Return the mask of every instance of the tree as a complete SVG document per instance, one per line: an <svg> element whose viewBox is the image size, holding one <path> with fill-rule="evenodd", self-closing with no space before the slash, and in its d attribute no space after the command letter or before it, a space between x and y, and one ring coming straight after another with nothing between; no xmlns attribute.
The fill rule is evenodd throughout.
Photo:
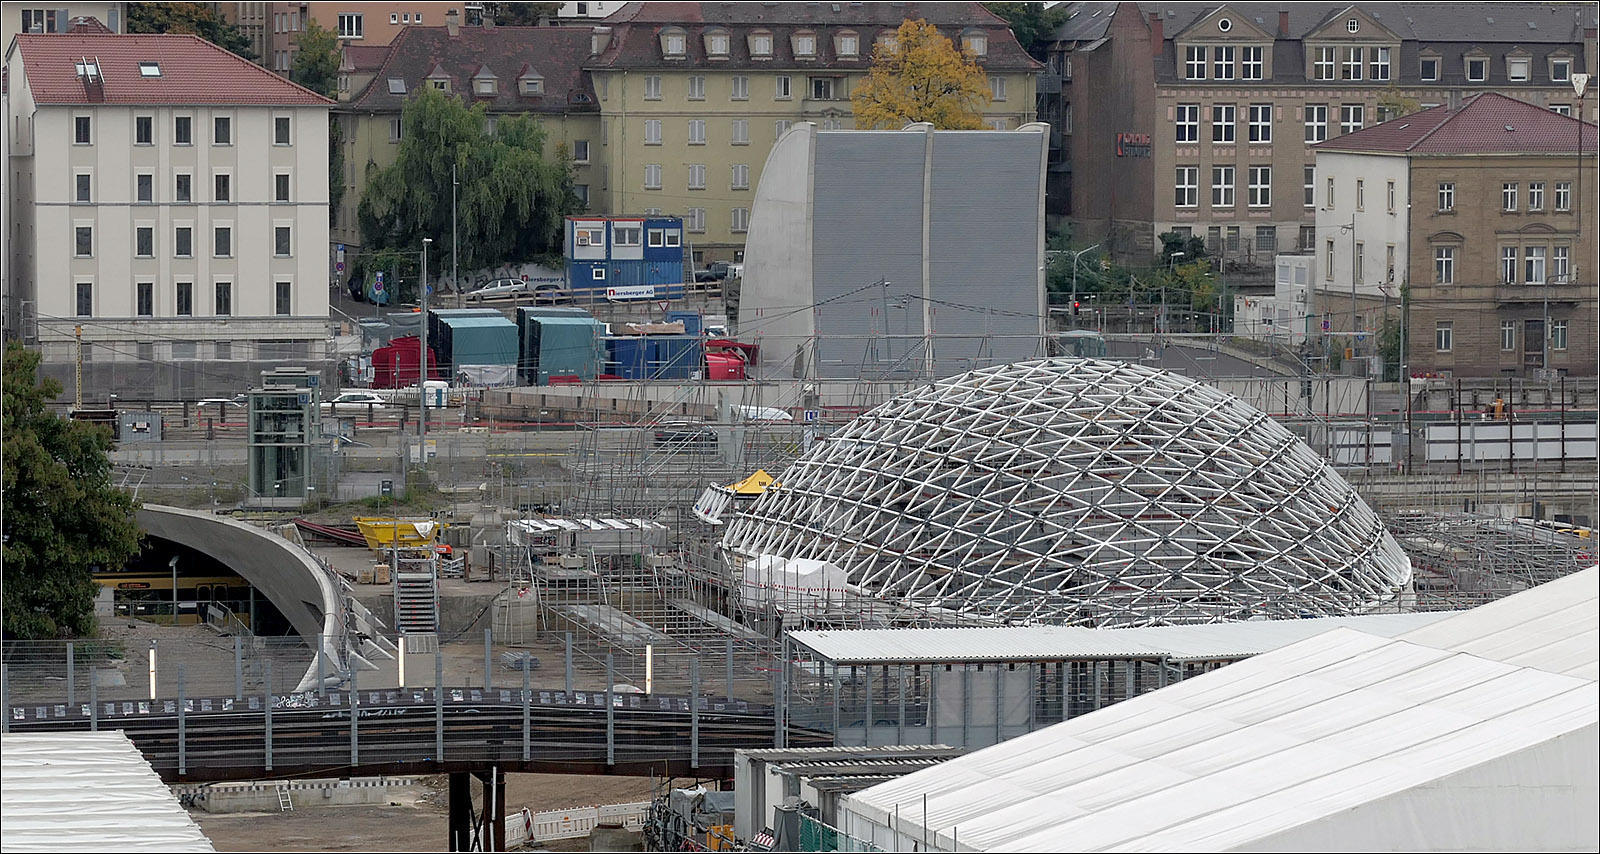
<svg viewBox="0 0 1600 854"><path fill-rule="evenodd" d="M1046 61L1049 46L1054 39L1054 32L1066 19L1072 4L1060 3L1049 5L1039 2L991 2L981 4L991 12L1005 20L1022 48L1035 60Z"/></svg>
<svg viewBox="0 0 1600 854"><path fill-rule="evenodd" d="M236 26L227 22L207 4L188 2L130 2L127 11L127 33L153 33L194 34L244 58L252 60L257 59L248 38Z"/></svg>
<svg viewBox="0 0 1600 854"><path fill-rule="evenodd" d="M982 127L982 114L990 100L986 74L969 54L957 50L949 39L923 20L905 20L898 29L893 48L881 42L876 47L870 72L851 96L857 126L863 128L897 128L913 122L927 122L939 129L976 129Z"/></svg>
<svg viewBox="0 0 1600 854"><path fill-rule="evenodd" d="M450 264L451 208L451 166L457 167L460 268L461 272L512 262L554 262L562 249L564 216L580 211L570 156L563 148L552 158L543 153L547 136L538 121L527 115L501 116L493 133L487 130L487 105L466 106L459 98L426 87L406 101L401 117L402 137L394 164L384 169L369 165L367 190L358 207L358 224L369 251L418 252L423 236L436 240L430 255L430 272L446 269ZM359 258L353 273L366 274Z"/></svg>
<svg viewBox="0 0 1600 854"><path fill-rule="evenodd" d="M96 568L120 568L139 551L142 536L135 521L135 499L110 484L110 433L106 428L64 419L47 411L46 404L61 393L61 384L53 379L38 380L39 355L12 341L5 349L3 368L4 445L4 636L27 639L89 636L95 631L94 602L98 588L91 575Z"/></svg>
<svg viewBox="0 0 1600 854"><path fill-rule="evenodd" d="M338 72L341 61L341 50L334 32L311 20L298 39L298 49L294 57L291 80L328 98L336 98Z"/></svg>
<svg viewBox="0 0 1600 854"><path fill-rule="evenodd" d="M484 2L482 14L491 18L497 25L516 26L539 26L543 21L555 18L563 4L559 2Z"/></svg>

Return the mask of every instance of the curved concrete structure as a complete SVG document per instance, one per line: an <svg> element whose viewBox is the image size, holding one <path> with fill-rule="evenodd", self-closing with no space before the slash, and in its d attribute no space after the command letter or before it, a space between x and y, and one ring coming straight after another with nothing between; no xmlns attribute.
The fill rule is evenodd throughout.
<svg viewBox="0 0 1600 854"><path fill-rule="evenodd" d="M223 562L274 603L308 645L314 648L320 643L326 661L335 663L326 669L339 674L348 673L348 662L342 652L346 630L344 605L336 581L306 549L277 535L225 516L167 506L146 504L137 513L137 522L148 535L183 544ZM315 687L316 667L314 662L297 691Z"/></svg>

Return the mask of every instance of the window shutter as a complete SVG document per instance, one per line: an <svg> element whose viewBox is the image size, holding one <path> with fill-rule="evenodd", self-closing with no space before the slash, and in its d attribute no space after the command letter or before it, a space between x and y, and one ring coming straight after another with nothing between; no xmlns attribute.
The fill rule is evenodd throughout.
<svg viewBox="0 0 1600 854"><path fill-rule="evenodd" d="M55 28L52 32L63 33L67 31L70 18L68 9L63 8L56 11Z"/></svg>

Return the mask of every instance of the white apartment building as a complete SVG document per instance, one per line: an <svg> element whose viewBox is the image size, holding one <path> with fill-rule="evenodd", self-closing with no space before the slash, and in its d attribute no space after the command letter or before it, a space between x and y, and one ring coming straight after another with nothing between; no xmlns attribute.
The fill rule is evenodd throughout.
<svg viewBox="0 0 1600 854"><path fill-rule="evenodd" d="M9 210L5 312L7 332L41 348L47 373L59 377L71 397L81 334L85 399L183 399L238 391L257 381L261 368L287 363L321 367L328 357L328 109L332 102L192 35L20 34L6 54Z"/></svg>

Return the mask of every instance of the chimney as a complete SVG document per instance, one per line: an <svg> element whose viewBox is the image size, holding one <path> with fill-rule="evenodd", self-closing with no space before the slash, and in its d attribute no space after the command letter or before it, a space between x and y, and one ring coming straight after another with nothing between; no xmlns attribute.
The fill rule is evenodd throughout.
<svg viewBox="0 0 1600 854"><path fill-rule="evenodd" d="M591 55L596 56L602 53L608 48L611 34L611 28L603 26L595 26L592 28L591 41Z"/></svg>
<svg viewBox="0 0 1600 854"><path fill-rule="evenodd" d="M1164 26L1162 17L1160 12L1149 12L1151 48L1151 56L1160 56L1164 49Z"/></svg>
<svg viewBox="0 0 1600 854"><path fill-rule="evenodd" d="M460 24L459 11L452 9L446 12L445 18L448 36L454 38L459 36Z"/></svg>
<svg viewBox="0 0 1600 854"><path fill-rule="evenodd" d="M1277 36L1280 38L1289 38L1289 13L1287 9L1280 9L1278 13L1278 29Z"/></svg>
<svg viewBox="0 0 1600 854"><path fill-rule="evenodd" d="M491 31L495 29L495 23L493 17L486 13L481 16L481 25L483 29Z"/></svg>

